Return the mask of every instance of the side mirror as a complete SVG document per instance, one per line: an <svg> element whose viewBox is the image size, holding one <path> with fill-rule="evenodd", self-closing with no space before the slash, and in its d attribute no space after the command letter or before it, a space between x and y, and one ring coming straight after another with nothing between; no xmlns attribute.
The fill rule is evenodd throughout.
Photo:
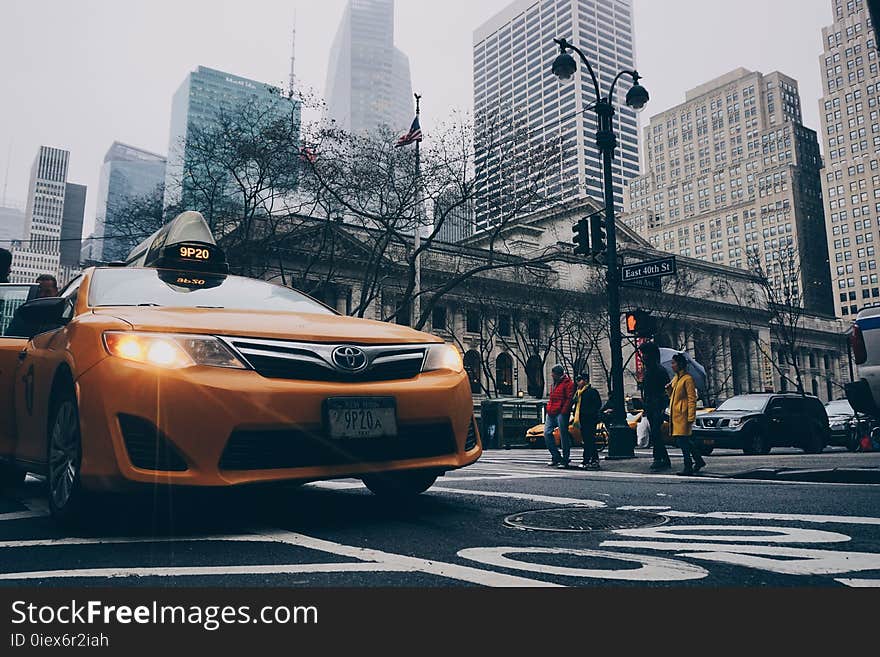
<svg viewBox="0 0 880 657"><path fill-rule="evenodd" d="M55 325L60 326L66 323L63 316L68 306L68 299L60 297L51 297L30 300L18 308L18 313L22 320L32 325Z"/></svg>

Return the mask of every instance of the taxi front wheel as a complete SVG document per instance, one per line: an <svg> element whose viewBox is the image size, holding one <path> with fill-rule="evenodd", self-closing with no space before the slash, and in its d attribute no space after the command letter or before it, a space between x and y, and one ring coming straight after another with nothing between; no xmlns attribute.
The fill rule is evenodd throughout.
<svg viewBox="0 0 880 657"><path fill-rule="evenodd" d="M428 471L417 470L413 471L390 472L364 476L362 481L373 494L383 497L412 497L427 491L435 482L438 476L437 471Z"/></svg>
<svg viewBox="0 0 880 657"><path fill-rule="evenodd" d="M81 485L82 446L78 410L74 393L70 390L61 392L54 400L51 407L48 442L48 471L47 484L50 510L53 518L63 524L75 525L80 523L85 516L87 503L86 494Z"/></svg>

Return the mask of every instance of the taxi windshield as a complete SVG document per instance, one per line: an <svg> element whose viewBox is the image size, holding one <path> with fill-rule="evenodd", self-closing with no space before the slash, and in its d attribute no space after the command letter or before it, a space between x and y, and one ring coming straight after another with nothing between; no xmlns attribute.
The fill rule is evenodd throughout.
<svg viewBox="0 0 880 657"><path fill-rule="evenodd" d="M235 276L221 276L176 272L165 270L133 268L100 268L95 270L89 289L89 307L118 306L150 306L180 308L218 308L245 311L271 311L322 314L334 314L328 308L295 290L263 281Z"/></svg>

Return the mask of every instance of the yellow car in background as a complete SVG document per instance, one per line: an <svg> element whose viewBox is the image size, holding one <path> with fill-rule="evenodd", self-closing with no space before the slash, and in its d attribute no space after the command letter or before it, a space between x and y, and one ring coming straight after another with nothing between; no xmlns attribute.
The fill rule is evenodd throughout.
<svg viewBox="0 0 880 657"><path fill-rule="evenodd" d="M529 429L526 433L526 441L529 446L534 447L544 447L544 424L537 424ZM607 447L608 441L608 435L603 421L597 422L596 441L596 446L599 451L603 450ZM583 437L580 429L571 424L569 426L569 433L572 439L572 446L579 447L583 445ZM627 413L627 422L632 429L635 429L642 416L642 412L640 410L637 414ZM553 433L556 445L560 446L560 433L557 427Z"/></svg>

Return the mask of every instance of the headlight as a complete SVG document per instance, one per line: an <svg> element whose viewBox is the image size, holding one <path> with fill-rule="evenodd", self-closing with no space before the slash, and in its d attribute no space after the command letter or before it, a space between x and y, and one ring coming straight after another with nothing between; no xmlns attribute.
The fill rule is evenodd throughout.
<svg viewBox="0 0 880 657"><path fill-rule="evenodd" d="M458 373L463 371L463 362L460 352L453 346L447 344L429 345L427 352L423 372L442 370L446 370Z"/></svg>
<svg viewBox="0 0 880 657"><path fill-rule="evenodd" d="M110 355L167 369L179 369L198 365L239 369L245 369L245 365L219 340L210 336L123 332L105 332L103 336L106 349Z"/></svg>
<svg viewBox="0 0 880 657"><path fill-rule="evenodd" d="M741 418L732 418L729 423L729 428L734 428L738 427L742 424L744 420Z"/></svg>

